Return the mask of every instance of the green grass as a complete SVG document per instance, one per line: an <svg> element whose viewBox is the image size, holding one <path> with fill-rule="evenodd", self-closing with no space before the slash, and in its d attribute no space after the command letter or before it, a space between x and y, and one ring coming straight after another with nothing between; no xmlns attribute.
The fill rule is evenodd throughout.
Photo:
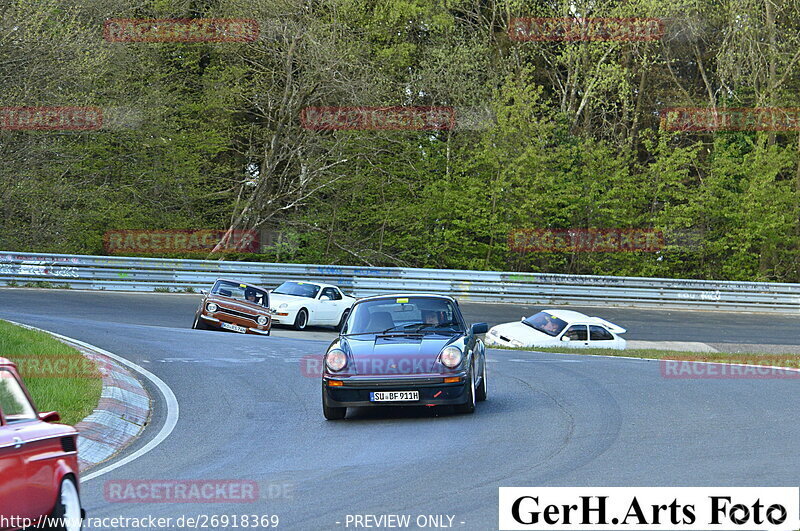
<svg viewBox="0 0 800 531"><path fill-rule="evenodd" d="M635 349L619 350L592 348L551 347L543 348L518 348L499 346L492 346L488 348L504 350L562 353L585 355L598 355L618 357L629 357L655 359L667 359L699 361L721 363L743 363L755 365L771 365L787 367L800 367L800 354L774 354L759 352L744 353L698 352L651 349Z"/></svg>
<svg viewBox="0 0 800 531"><path fill-rule="evenodd" d="M90 414L97 405L102 387L101 375L81 353L43 332L29 330L0 320L0 356L8 358L16 363L37 408L41 412L54 410L59 412L64 423L73 425Z"/></svg>

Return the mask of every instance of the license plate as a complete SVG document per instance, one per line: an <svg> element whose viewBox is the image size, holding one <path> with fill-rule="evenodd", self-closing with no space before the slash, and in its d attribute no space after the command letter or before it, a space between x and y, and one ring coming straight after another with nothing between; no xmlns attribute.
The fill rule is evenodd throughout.
<svg viewBox="0 0 800 531"><path fill-rule="evenodd" d="M370 392L370 401L375 402L405 401L419 401L419 391L387 391L385 392Z"/></svg>
<svg viewBox="0 0 800 531"><path fill-rule="evenodd" d="M224 322L222 322L221 324L221 328L230 330L241 333L246 333L247 329L247 328L240 326Z"/></svg>

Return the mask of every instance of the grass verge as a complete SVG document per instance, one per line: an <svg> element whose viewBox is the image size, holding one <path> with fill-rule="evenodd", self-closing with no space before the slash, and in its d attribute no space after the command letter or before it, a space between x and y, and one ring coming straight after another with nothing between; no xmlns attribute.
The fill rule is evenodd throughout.
<svg viewBox="0 0 800 531"><path fill-rule="evenodd" d="M8 358L16 363L37 408L41 412L54 410L59 412L63 423L75 424L90 414L97 405L102 387L101 376L92 363L77 350L55 339L47 333L26 329L0 320L0 356Z"/></svg>
<svg viewBox="0 0 800 531"><path fill-rule="evenodd" d="M633 349L619 350L591 348L584 349L580 348L558 347L536 348L519 348L487 345L487 348L514 351L527 351L551 353L561 353L581 355L600 355L604 356L638 358L725 363L777 366L795 368L800 368L800 354L774 354L759 352L744 353L700 352L648 349Z"/></svg>

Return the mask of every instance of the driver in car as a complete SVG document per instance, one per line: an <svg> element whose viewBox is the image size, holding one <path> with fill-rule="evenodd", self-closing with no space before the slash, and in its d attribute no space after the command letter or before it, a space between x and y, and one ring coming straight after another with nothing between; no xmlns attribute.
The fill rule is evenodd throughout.
<svg viewBox="0 0 800 531"><path fill-rule="evenodd" d="M245 294L246 300L251 302L256 303L257 300L255 291L251 289L246 289Z"/></svg>
<svg viewBox="0 0 800 531"><path fill-rule="evenodd" d="M548 331L551 332L556 332L558 329L558 325L551 319L547 319L547 320L543 328Z"/></svg>
<svg viewBox="0 0 800 531"><path fill-rule="evenodd" d="M421 310L421 314L422 320L424 324L436 325L440 325L440 317L438 312L431 310Z"/></svg>

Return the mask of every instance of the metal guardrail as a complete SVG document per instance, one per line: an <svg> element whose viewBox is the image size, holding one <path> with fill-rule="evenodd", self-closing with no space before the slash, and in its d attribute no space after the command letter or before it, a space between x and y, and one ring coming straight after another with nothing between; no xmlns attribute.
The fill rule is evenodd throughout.
<svg viewBox="0 0 800 531"><path fill-rule="evenodd" d="M449 294L468 301L504 303L721 310L738 311L765 311L800 314L800 284L623 277L455 270L238 262L5 252L0 252L0 285L53 285L80 289L138 291L197 291L210 286L217 277L230 277L271 288L286 279L316 280L335 284L358 297L395 292L425 292Z"/></svg>

